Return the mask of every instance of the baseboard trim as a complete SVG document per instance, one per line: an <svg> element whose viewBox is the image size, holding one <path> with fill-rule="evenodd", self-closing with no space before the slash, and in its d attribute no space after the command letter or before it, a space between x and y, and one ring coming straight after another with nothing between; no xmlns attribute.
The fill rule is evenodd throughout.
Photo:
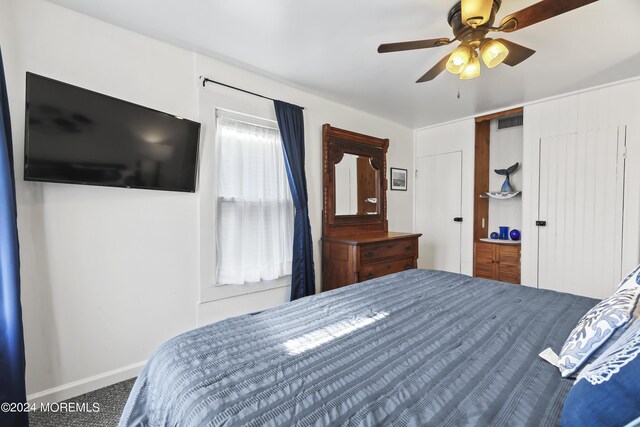
<svg viewBox="0 0 640 427"><path fill-rule="evenodd" d="M92 391L135 377L138 375L146 361L143 361L86 378L56 387L31 394L27 396L27 400L31 403L49 402L49 403L62 401Z"/></svg>

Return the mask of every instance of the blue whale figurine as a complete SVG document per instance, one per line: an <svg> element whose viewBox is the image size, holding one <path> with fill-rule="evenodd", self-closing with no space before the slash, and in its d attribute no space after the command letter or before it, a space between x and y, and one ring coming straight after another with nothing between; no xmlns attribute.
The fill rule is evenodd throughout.
<svg viewBox="0 0 640 427"><path fill-rule="evenodd" d="M519 163L515 163L515 164L506 169L496 169L495 171L498 175L502 175L506 176L506 178L501 188L501 192L512 192L514 191L512 187L511 186L509 179L510 179L510 175L515 172L518 168L519 167Z"/></svg>

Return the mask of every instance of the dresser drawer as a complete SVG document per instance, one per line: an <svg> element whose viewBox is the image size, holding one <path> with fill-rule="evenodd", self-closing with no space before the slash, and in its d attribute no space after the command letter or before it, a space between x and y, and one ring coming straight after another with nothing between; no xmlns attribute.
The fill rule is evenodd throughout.
<svg viewBox="0 0 640 427"><path fill-rule="evenodd" d="M417 249L417 239L407 239L405 240L387 241L387 242L362 245L360 249L360 257L361 263L368 263L387 258L412 257L416 257Z"/></svg>
<svg viewBox="0 0 640 427"><path fill-rule="evenodd" d="M414 258L405 258L401 259L396 259L380 262L362 265L359 275L359 281L363 281L406 270L414 268Z"/></svg>
<svg viewBox="0 0 640 427"><path fill-rule="evenodd" d="M323 286L323 291L334 289L354 283L359 282L410 269L416 268L419 250L418 239L422 234L386 232L363 232L352 235L332 236L323 236L322 242L323 248L322 268Z"/></svg>

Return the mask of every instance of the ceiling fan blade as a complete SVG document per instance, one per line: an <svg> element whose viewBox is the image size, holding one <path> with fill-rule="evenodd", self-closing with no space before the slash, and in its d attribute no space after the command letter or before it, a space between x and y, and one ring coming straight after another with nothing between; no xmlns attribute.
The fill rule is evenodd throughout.
<svg viewBox="0 0 640 427"><path fill-rule="evenodd" d="M536 51L520 45L501 38L495 40L499 41L506 46L505 47L509 50L509 53L503 62L505 64L513 67L513 66L517 65L532 56Z"/></svg>
<svg viewBox="0 0 640 427"><path fill-rule="evenodd" d="M507 16L500 21L500 27L507 26L501 31L508 32L513 32L537 23L554 17L592 3L599 0L543 0L521 10ZM512 20L516 24L507 23Z"/></svg>
<svg viewBox="0 0 640 427"><path fill-rule="evenodd" d="M395 43L381 44L378 48L378 53L384 53L401 51L418 49L438 47L450 44L452 40L445 38L440 38L438 39L433 39L414 41L401 42Z"/></svg>
<svg viewBox="0 0 640 427"><path fill-rule="evenodd" d="M446 69L446 65L450 55L450 53L443 58L434 66L415 82L420 83L433 80L436 77Z"/></svg>

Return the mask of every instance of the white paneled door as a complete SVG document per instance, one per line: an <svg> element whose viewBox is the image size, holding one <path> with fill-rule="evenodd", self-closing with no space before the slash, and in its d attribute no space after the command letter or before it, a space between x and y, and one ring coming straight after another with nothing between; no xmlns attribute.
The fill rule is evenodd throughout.
<svg viewBox="0 0 640 427"><path fill-rule="evenodd" d="M538 220L545 223L538 223L538 287L602 299L612 294L621 277L621 255L623 222L625 146L625 127L616 127L545 138L540 140Z"/></svg>
<svg viewBox="0 0 640 427"><path fill-rule="evenodd" d="M416 231L423 234L420 240L418 268L434 269L460 273L461 269L461 227L462 167L462 151L419 157L416 166L417 171L416 186Z"/></svg>

